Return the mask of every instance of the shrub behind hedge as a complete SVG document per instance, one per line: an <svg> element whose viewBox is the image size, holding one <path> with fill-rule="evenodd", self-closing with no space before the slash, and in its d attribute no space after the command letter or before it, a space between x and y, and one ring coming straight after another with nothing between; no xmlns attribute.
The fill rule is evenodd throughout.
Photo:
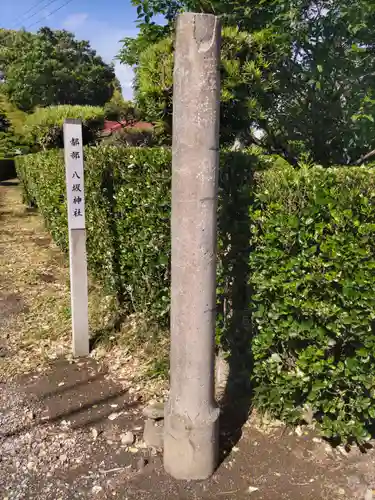
<svg viewBox="0 0 375 500"><path fill-rule="evenodd" d="M260 176L252 213L252 251L250 259L253 315L258 331L253 342L256 391L256 403L259 407L287 420L296 422L302 417L309 421L313 416L319 421L325 436L363 440L368 436L367 432L375 417L375 195L375 171L368 168L318 168L295 170L291 168L271 169Z"/></svg>
<svg viewBox="0 0 375 500"><path fill-rule="evenodd" d="M88 106L61 105L44 108L38 108L31 115L27 115L23 129L24 136L28 143L34 145L34 151L63 147L63 123L66 118L82 120L82 126L83 140L84 144L94 143L98 136L98 132L104 128L104 109L100 107Z"/></svg>

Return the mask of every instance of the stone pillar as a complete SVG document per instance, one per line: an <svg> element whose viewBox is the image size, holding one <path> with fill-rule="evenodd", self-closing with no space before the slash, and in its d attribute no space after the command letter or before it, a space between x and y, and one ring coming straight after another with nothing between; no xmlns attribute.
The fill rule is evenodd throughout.
<svg viewBox="0 0 375 500"><path fill-rule="evenodd" d="M218 427L219 411L214 398L214 363L216 284L217 186L218 180L219 145L220 85L219 67L220 49L220 22L216 16L205 14L183 13L177 19L174 73L172 170L172 263L170 387L170 396L165 409L164 453L164 465L167 472L177 479L194 480L205 479L213 473L218 463Z"/></svg>

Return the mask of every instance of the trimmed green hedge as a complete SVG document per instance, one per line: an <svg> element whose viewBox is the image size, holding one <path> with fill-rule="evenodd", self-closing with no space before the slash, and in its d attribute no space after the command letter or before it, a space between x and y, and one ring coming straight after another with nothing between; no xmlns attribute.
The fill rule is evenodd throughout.
<svg viewBox="0 0 375 500"><path fill-rule="evenodd" d="M166 323L168 319L170 290L170 207L171 151L166 148L124 148L112 146L85 147L85 180L88 263L91 273L103 283L110 292L116 293L121 303L127 306L129 310L147 312L148 316ZM67 252L68 246L67 217L63 152L58 150L52 150L41 153L19 157L16 162L18 175L23 184L25 201L29 204L38 206L56 243ZM226 179L230 179L231 189L220 187L220 198L227 201L222 203L219 214L220 242L218 282L218 309L223 312L232 301L230 291L233 280L228 262L235 258L247 265L248 237L242 259L240 246L233 245L233 231L239 227L232 219L240 214L236 206L239 194L243 191L250 192L244 176L248 179L254 157L246 154L236 153L222 154L221 185L227 185ZM220 313L216 337L223 343L230 326ZM243 204L242 212L247 216L245 226L249 229L247 205ZM225 251L229 243L237 253ZM243 275L241 281L246 287L246 279Z"/></svg>
<svg viewBox="0 0 375 500"><path fill-rule="evenodd" d="M92 274L105 284L110 292L115 292L121 302L131 310L148 312L151 316L166 317L169 304L169 220L170 152L166 149L130 149L107 146L85 149L85 181L88 264ZM27 201L35 203L39 208L56 243L66 251L68 246L66 196L63 151L53 150L16 159L18 174L24 185Z"/></svg>
<svg viewBox="0 0 375 500"><path fill-rule="evenodd" d="M255 203L252 209L252 249L250 260L253 316L257 331L253 341L255 400L257 406L287 421L296 422L303 418L308 421L313 418L318 419L325 437L364 440L375 418L375 194L375 169L360 167L349 167L325 169L318 167L295 170L290 167L267 171L258 179Z"/></svg>
<svg viewBox="0 0 375 500"><path fill-rule="evenodd" d="M289 422L317 420L324 435L333 438L365 440L375 420L375 293L375 180L374 169L360 167L325 169L318 167L294 169L280 162L263 170L254 156L241 153L222 153L221 158L219 201L217 343L231 354L231 369L239 373L241 359L252 360L255 406ZM146 312L149 318L168 322L170 278L170 150L161 148L122 148L102 146L85 149L85 179L87 199L88 258L91 271L131 310ZM17 167L29 200L37 203L55 240L66 250L67 240L64 170L61 151L49 152L18 158Z"/></svg>
<svg viewBox="0 0 375 500"><path fill-rule="evenodd" d="M0 159L0 181L3 181L15 178L16 174L15 163L13 159Z"/></svg>

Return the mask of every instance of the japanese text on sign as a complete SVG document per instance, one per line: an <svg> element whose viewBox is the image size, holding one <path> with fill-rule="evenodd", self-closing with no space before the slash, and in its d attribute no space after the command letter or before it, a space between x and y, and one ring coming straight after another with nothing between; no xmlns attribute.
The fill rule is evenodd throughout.
<svg viewBox="0 0 375 500"><path fill-rule="evenodd" d="M81 123L67 120L64 124L64 141L65 155L66 177L68 208L68 221L70 229L85 229L85 211L83 163L82 136L82 127Z"/></svg>

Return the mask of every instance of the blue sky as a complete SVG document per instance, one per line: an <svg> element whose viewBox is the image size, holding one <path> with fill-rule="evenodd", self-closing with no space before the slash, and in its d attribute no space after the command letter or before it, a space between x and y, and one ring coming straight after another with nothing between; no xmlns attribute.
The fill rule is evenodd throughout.
<svg viewBox="0 0 375 500"><path fill-rule="evenodd" d="M18 29L23 27L31 31L36 31L43 26L48 26L53 29L66 29L74 33L78 39L88 40L93 48L108 62L112 61L121 47L120 40L126 36L135 36L137 32L135 21L137 16L136 10L131 4L131 0L70 0L68 4L55 13L47 17L52 12L65 4L69 0L0 0L0 27L5 28ZM131 98L132 94L131 84L133 75L132 69L115 61L115 69L123 89L124 98Z"/></svg>

